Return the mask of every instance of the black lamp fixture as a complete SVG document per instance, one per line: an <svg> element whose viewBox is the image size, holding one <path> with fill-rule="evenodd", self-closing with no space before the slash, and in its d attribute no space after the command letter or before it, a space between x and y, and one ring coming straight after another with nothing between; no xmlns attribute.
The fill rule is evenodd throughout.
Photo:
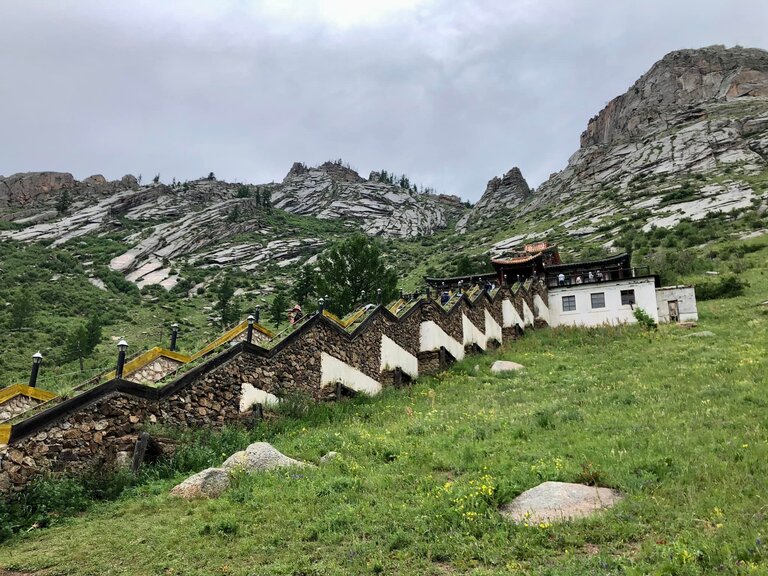
<svg viewBox="0 0 768 576"><path fill-rule="evenodd" d="M171 325L171 333L170 350L175 351L176 349L177 339L179 328L178 322Z"/></svg>
<svg viewBox="0 0 768 576"><path fill-rule="evenodd" d="M125 362L126 352L128 347L128 343L125 339L121 339L117 344L118 352L118 358L116 372L116 378L121 379L123 375L123 371Z"/></svg>
<svg viewBox="0 0 768 576"><path fill-rule="evenodd" d="M249 315L247 318L247 328L246 341L251 344L252 341L254 325L256 320L254 315Z"/></svg>
<svg viewBox="0 0 768 576"><path fill-rule="evenodd" d="M42 354L38 350L32 357L33 361L32 368L29 381L29 387L35 387L38 374L40 366L42 362L43 358Z"/></svg>

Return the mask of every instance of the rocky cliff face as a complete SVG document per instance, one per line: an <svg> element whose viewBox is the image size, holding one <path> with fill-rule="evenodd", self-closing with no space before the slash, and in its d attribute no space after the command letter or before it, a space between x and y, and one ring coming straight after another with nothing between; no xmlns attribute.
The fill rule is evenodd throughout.
<svg viewBox="0 0 768 576"><path fill-rule="evenodd" d="M570 234L586 237L622 218L641 219L646 230L653 226L674 226L683 218L699 219L711 212L745 209L765 196L764 178L768 173L768 51L715 46L698 50L684 50L667 55L638 80L627 93L614 99L590 123L581 138L582 146L569 160L567 167L544 182L518 210L520 214L539 209L547 210L550 216L562 219ZM603 236L607 240L612 236L609 228Z"/></svg>
<svg viewBox="0 0 768 576"><path fill-rule="evenodd" d="M411 237L431 234L443 228L465 210L457 198L425 195L397 185L377 181L373 178L366 180L353 170L339 162L327 162L319 166L310 168L296 162L273 194L272 199L275 207L297 214L312 215L322 219L337 219L352 223L362 229L366 234L393 237Z"/></svg>
<svg viewBox="0 0 768 576"><path fill-rule="evenodd" d="M19 230L2 232L0 237L28 242L47 241L57 246L87 234L120 231L127 222L132 228L125 231L124 242L131 248L111 261L110 267L125 274L127 279L141 286L158 284L169 290L178 282L178 269L187 264L214 270L221 267L236 266L245 271L252 271L271 262L287 265L300 257L315 254L327 242L292 229L276 228L269 223L270 213L256 197L241 195L242 185L215 180L202 179L172 186L157 184L141 187L130 187L96 200L74 202L67 214L57 215L55 209L48 221L33 223L29 217L14 222L28 225ZM76 182L72 190L83 190ZM131 185L130 177L121 181Z"/></svg>
<svg viewBox="0 0 768 576"><path fill-rule="evenodd" d="M501 177L494 177L488 183L486 189L478 203L458 221L456 226L459 231L463 232L469 227L478 227L498 219L511 216L514 209L528 199L532 192L518 167L514 167Z"/></svg>
<svg viewBox="0 0 768 576"><path fill-rule="evenodd" d="M84 201L94 197L103 197L124 190L139 187L136 178L131 175L126 175L120 180L109 182L101 175L93 175L80 182L74 179L73 174L58 172L34 172L30 173L19 173L6 177L0 176L0 215L17 214L25 210L34 210L54 206L62 193L66 190L72 202Z"/></svg>
<svg viewBox="0 0 768 576"><path fill-rule="evenodd" d="M733 48L727 49L722 45L707 48L672 52L659 61L624 94L614 99L596 116L590 120L587 128L581 137L581 148L597 145L611 145L640 139L647 135L669 128L673 128L682 122L703 118L707 112L702 106L744 98L768 97L768 69L765 51L757 49Z"/></svg>
<svg viewBox="0 0 768 576"><path fill-rule="evenodd" d="M70 174L48 172L19 174L0 180L6 213L0 215L21 229L0 232L0 237L26 242L45 241L57 246L87 234L125 231L124 242L130 247L112 260L109 266L140 286L158 284L170 290L178 280L178 270L185 265L213 269L236 266L245 271L256 271L272 262L282 267L316 254L329 240L273 222L280 209L297 214L340 220L345 227L362 229L366 234L393 237L409 237L432 233L456 219L466 208L456 197L423 195L396 185L367 180L340 162L329 162L314 168L295 163L282 183L253 186L203 179L171 185L153 184L141 187L131 175L113 183L98 174L79 182ZM63 190L68 192L70 204L63 215L54 208ZM269 211L263 206L268 196L272 207Z"/></svg>

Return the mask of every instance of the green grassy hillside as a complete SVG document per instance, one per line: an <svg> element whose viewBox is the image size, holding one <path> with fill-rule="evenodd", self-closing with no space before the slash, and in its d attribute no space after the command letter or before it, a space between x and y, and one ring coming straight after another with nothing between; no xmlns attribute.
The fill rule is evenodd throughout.
<svg viewBox="0 0 768 576"><path fill-rule="evenodd" d="M76 518L57 517L56 493L48 495L53 513L41 517L53 527L23 531L0 546L0 567L51 574L318 575L335 574L472 575L531 574L768 574L768 391L768 244L751 241L753 248L740 256L742 275L750 284L742 297L701 302L699 327L662 326L657 333L646 333L636 326L598 329L540 330L489 355L471 357L439 377L420 379L413 388L386 391L382 396L298 410L250 431L229 429L217 434L194 434L171 462L155 467L117 500L94 505ZM618 506L590 520L562 524L510 525L499 517L497 507L546 479L592 483L619 489L626 497ZM186 502L170 498L167 491L190 472L221 463L228 454L256 440L268 441L290 456L314 462L328 450L339 451L340 457L327 466L241 477L221 499ZM490 374L490 364L500 357L525 364L525 372L501 376ZM714 337L691 337L698 331L711 331Z"/></svg>

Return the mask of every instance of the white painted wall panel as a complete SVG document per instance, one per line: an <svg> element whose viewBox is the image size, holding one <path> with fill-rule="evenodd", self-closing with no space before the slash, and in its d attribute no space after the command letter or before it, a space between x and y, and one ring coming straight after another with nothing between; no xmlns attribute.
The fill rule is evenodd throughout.
<svg viewBox="0 0 768 576"><path fill-rule="evenodd" d="M523 326L523 322L512 302L505 298L502 302L503 327L506 328L518 325L522 328Z"/></svg>
<svg viewBox="0 0 768 576"><path fill-rule="evenodd" d="M463 345L451 337L440 328L437 324L432 321L427 321L421 323L420 330L420 351L433 351L437 350L442 346L457 360L462 360L465 354Z"/></svg>
<svg viewBox="0 0 768 576"><path fill-rule="evenodd" d="M381 390L381 384L363 373L342 361L324 352L321 355L321 388L330 385L334 385L339 382L349 389L372 396L378 394Z"/></svg>
<svg viewBox="0 0 768 576"><path fill-rule="evenodd" d="M550 322L550 317L548 305L544 301L539 294L534 294L534 306L536 318L545 321L549 326Z"/></svg>
<svg viewBox="0 0 768 576"><path fill-rule="evenodd" d="M462 319L463 341L464 345L477 344L482 350L486 350L487 344L485 334L476 327L469 319L466 315L462 313Z"/></svg>
<svg viewBox="0 0 768 576"><path fill-rule="evenodd" d="M385 335L382 335L381 348L381 371L387 371L399 368L413 379L418 378L418 359Z"/></svg>
<svg viewBox="0 0 768 576"><path fill-rule="evenodd" d="M523 305L523 319L525 328L534 324L535 317L528 304L524 300Z"/></svg>
<svg viewBox="0 0 768 576"><path fill-rule="evenodd" d="M494 340L501 344L503 342L502 335L502 329L493 317L488 310L484 310L485 324L485 330L486 342L494 341Z"/></svg>
<svg viewBox="0 0 768 576"><path fill-rule="evenodd" d="M255 404L260 404L264 406L272 406L278 404L280 400L277 396L260 389L256 388L252 385L248 383L241 383L241 396L239 408L240 412L245 412L252 408Z"/></svg>

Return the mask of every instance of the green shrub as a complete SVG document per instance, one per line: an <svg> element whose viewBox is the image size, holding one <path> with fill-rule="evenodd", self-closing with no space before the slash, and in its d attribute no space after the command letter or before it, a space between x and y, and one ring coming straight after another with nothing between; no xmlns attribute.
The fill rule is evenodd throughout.
<svg viewBox="0 0 768 576"><path fill-rule="evenodd" d="M645 310L640 307L634 308L633 314L639 325L641 325L645 330L649 331L654 331L658 329L657 323Z"/></svg>
<svg viewBox="0 0 768 576"><path fill-rule="evenodd" d="M750 284L745 280L735 275L731 275L722 278L715 282L709 282L696 285L695 290L696 296L698 300L706 300L726 298L731 298L743 295L745 289Z"/></svg>

